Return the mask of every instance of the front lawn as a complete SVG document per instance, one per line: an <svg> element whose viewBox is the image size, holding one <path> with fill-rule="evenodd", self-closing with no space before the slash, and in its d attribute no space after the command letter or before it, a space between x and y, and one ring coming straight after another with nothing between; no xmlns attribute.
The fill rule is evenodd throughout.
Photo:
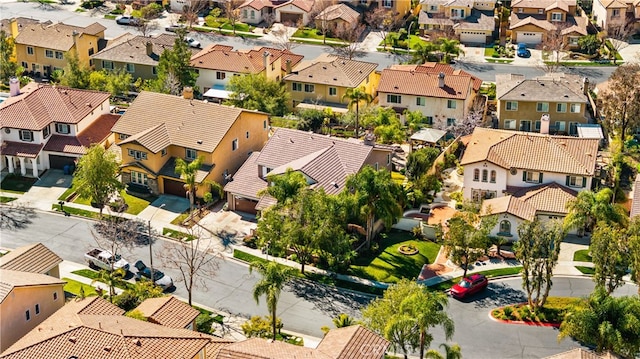
<svg viewBox="0 0 640 359"><path fill-rule="evenodd" d="M36 178L17 176L19 175L8 175L2 182L0 185L0 189L5 192L22 194L28 191L38 179Z"/></svg>
<svg viewBox="0 0 640 359"><path fill-rule="evenodd" d="M413 49L417 44L424 44L427 42L416 35L409 35L407 40L397 40L394 46L394 40L398 37L397 33L392 33L387 34L386 41L381 42L378 47L384 47L386 42L387 49L398 48L409 50Z"/></svg>
<svg viewBox="0 0 640 359"><path fill-rule="evenodd" d="M403 278L408 278L412 279L418 276L424 264L434 263L441 245L428 241L415 239L412 233L400 231L392 231L392 232L380 234L379 245L381 253L376 256L366 255L356 258L350 269L350 274L369 279L390 283L394 283ZM399 253L398 248L403 245L413 245L418 249L419 253L414 255L406 255Z"/></svg>
<svg viewBox="0 0 640 359"><path fill-rule="evenodd" d="M68 278L62 278L66 283L64 287L64 291L71 294L75 296L80 296L80 288L83 288L84 294L86 296L93 296L97 295L94 287Z"/></svg>
<svg viewBox="0 0 640 359"><path fill-rule="evenodd" d="M575 268L579 270L582 274L587 275L594 275L595 273L595 268L582 266L576 266Z"/></svg>
<svg viewBox="0 0 640 359"><path fill-rule="evenodd" d="M573 261L584 262L592 262L592 258L589 254L589 250L587 249L583 249L585 250L579 250L574 253Z"/></svg>
<svg viewBox="0 0 640 359"><path fill-rule="evenodd" d="M311 39L321 40L325 39L321 31L317 29L307 28L301 28L303 29L299 29L291 36L296 38ZM326 39L328 41L336 41L338 42L342 41L341 39L327 36Z"/></svg>
<svg viewBox="0 0 640 359"><path fill-rule="evenodd" d="M125 190L120 191L120 195L124 200L128 207L125 212L133 215L137 215L149 205L155 198L147 199L142 198L134 196L127 194ZM90 200L82 198L78 196L73 200L73 203L81 204L91 206ZM106 212L106 206L105 209Z"/></svg>
<svg viewBox="0 0 640 359"><path fill-rule="evenodd" d="M12 197L10 197L0 196L0 203L7 203L15 200L18 198Z"/></svg>

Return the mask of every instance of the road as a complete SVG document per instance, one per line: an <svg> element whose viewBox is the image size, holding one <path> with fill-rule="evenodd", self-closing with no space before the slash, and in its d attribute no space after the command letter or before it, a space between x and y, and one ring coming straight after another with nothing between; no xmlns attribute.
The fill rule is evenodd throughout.
<svg viewBox="0 0 640 359"><path fill-rule="evenodd" d="M12 2L0 0L0 19L20 16L42 20L50 20L54 22L63 22L71 25L86 26L97 21L106 27L105 36L109 38L114 38L126 32L137 33L135 29L131 27L117 24L113 20L103 19L104 13L92 10L82 13L78 13L71 11L62 8L55 4L51 7L44 7L36 3ZM513 73L522 74L529 78L543 74L542 70L535 67L519 66L508 64L474 63L459 62L454 66L469 72L485 81L495 81L495 75L501 73ZM245 49L260 46L273 46L275 45L261 39L245 39L237 37L219 35L208 33L192 33L191 36L200 41L203 46L213 43L218 43L232 46L237 49ZM376 52L364 52L357 55L359 60L377 63L379 71L394 64L408 61L408 56ZM608 79L616 67L575 67L565 69L566 72L573 73L588 77L593 85ZM296 44L292 51L305 56L306 59L312 59L323 53L332 51L330 47L315 45ZM156 34L163 32L164 26L170 23L171 19L160 19L160 29L151 33Z"/></svg>

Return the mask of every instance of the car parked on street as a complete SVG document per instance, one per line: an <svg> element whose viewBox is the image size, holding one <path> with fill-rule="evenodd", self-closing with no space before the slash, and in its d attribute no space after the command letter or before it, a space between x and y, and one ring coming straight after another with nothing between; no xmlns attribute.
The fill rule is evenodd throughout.
<svg viewBox="0 0 640 359"><path fill-rule="evenodd" d="M531 54L525 43L519 43L517 46L517 56L520 57L527 58L531 56Z"/></svg>
<svg viewBox="0 0 640 359"><path fill-rule="evenodd" d="M185 41L190 47L195 48L201 48L201 44L196 40L190 37L185 37Z"/></svg>
<svg viewBox="0 0 640 359"><path fill-rule="evenodd" d="M484 275L480 274L473 274L464 278L450 289L450 293L454 298L458 299L462 299L479 292L486 288L488 285L488 279Z"/></svg>
<svg viewBox="0 0 640 359"><path fill-rule="evenodd" d="M176 32L181 29L186 29L186 26L182 24L179 24L175 25L171 25L165 28L165 31L170 32Z"/></svg>
<svg viewBox="0 0 640 359"><path fill-rule="evenodd" d="M129 15L121 15L115 18L117 24L122 25L139 26L140 24L140 19L134 17Z"/></svg>
<svg viewBox="0 0 640 359"><path fill-rule="evenodd" d="M154 283L160 287L165 291L169 289L174 286L172 278L165 274L161 271L154 268L153 271L153 277ZM134 266L137 270L135 278L137 280L145 279L150 280L151 278L151 268L147 267L142 260L138 260Z"/></svg>

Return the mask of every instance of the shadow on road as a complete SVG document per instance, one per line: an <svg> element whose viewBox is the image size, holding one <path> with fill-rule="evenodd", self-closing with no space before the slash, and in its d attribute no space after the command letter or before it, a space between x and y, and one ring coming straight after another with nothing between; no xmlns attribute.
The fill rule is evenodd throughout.
<svg viewBox="0 0 640 359"><path fill-rule="evenodd" d="M515 289L503 283L490 283L486 290L479 293L468 298L462 299L461 302L473 304L475 308L495 308L527 301L525 293L520 290Z"/></svg>
<svg viewBox="0 0 640 359"><path fill-rule="evenodd" d="M371 301L371 297L344 290L334 287L302 279L294 279L286 287L298 297L304 299L313 304L314 308L322 312L331 317L335 317L342 313L359 316L359 310Z"/></svg>
<svg viewBox="0 0 640 359"><path fill-rule="evenodd" d="M14 204L11 203L7 204L0 205L0 230L9 230L14 231L27 228L29 224L33 223L33 220L38 217L38 215L33 208L22 204Z"/></svg>

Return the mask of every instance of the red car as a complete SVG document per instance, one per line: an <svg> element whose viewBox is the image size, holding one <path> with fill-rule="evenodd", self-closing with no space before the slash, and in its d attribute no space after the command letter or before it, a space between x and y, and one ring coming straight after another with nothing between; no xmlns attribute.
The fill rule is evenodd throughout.
<svg viewBox="0 0 640 359"><path fill-rule="evenodd" d="M453 297L457 299L461 299L473 294L479 292L488 286L488 279L484 275L480 274L473 274L463 279L458 283L451 288L450 293Z"/></svg>

